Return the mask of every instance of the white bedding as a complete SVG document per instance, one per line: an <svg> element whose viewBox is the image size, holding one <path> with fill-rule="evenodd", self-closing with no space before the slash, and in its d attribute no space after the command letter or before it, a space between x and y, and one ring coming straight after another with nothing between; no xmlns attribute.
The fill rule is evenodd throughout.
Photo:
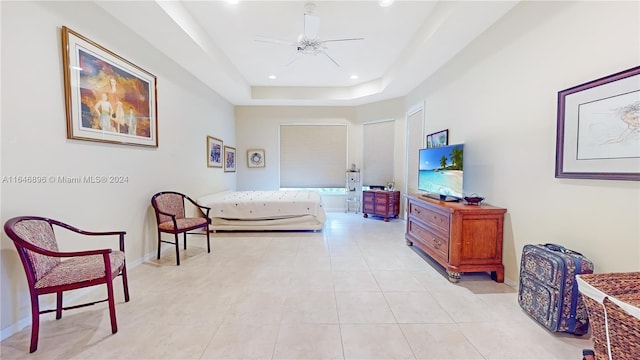
<svg viewBox="0 0 640 360"><path fill-rule="evenodd" d="M211 208L209 215L212 220L211 230L318 230L322 228L326 219L320 196L317 192L302 190L291 191L229 191L209 195L196 199L197 203Z"/></svg>

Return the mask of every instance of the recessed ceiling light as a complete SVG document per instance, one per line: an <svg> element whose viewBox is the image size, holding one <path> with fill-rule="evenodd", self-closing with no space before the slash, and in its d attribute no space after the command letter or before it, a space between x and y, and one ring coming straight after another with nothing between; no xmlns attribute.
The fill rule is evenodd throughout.
<svg viewBox="0 0 640 360"><path fill-rule="evenodd" d="M272 80L276 79L277 77L274 75L269 75L268 78Z"/></svg>
<svg viewBox="0 0 640 360"><path fill-rule="evenodd" d="M385 7L389 6L395 1L393 0L380 0L379 3L380 6Z"/></svg>
<svg viewBox="0 0 640 360"><path fill-rule="evenodd" d="M359 78L359 76L354 74L355 75L351 75L350 78L350 79L354 80Z"/></svg>

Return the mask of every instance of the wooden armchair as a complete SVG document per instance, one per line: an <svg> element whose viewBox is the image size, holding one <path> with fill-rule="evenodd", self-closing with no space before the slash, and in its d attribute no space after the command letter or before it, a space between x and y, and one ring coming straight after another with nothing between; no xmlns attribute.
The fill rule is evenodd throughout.
<svg viewBox="0 0 640 360"><path fill-rule="evenodd" d="M184 240L184 248L186 251L187 245L187 235L189 231L200 229L204 229L207 240L207 252L210 253L209 214L210 208L198 204L186 195L177 192L169 191L165 191L153 195L151 202L155 212L157 222L158 236L158 246L157 259L160 259L161 247L162 242L175 244L177 266L180 265L178 234L182 233ZM185 217L185 199L204 212L205 217ZM161 233L168 233L173 234L175 238L175 242L166 241L161 239Z"/></svg>
<svg viewBox="0 0 640 360"><path fill-rule="evenodd" d="M129 297L124 248L124 240L125 232L121 231L103 232L91 232L82 230L56 220L33 216L23 216L10 219L4 225L5 232L12 239L21 259L26 275L30 293L32 322L30 352L36 351L38 343L39 323L39 315L55 311L57 320L62 317L62 311L91 305L101 302L108 301L112 333L117 333L117 327L113 289L113 279L120 275L122 276L125 301L129 302ZM55 225L86 236L119 236L119 250L113 250L109 248L84 251L63 252L59 251L53 227ZM68 307L62 307L64 291L93 286L107 284L107 299ZM41 311L39 305L39 295L56 293L56 308Z"/></svg>

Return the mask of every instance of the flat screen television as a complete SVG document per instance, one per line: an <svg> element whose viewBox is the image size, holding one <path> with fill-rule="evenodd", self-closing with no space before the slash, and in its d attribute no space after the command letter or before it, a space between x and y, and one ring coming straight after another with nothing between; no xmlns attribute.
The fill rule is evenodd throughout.
<svg viewBox="0 0 640 360"><path fill-rule="evenodd" d="M423 149L419 149L418 189L426 196L440 199L446 201L458 201L463 198L463 144L458 144L446 146Z"/></svg>

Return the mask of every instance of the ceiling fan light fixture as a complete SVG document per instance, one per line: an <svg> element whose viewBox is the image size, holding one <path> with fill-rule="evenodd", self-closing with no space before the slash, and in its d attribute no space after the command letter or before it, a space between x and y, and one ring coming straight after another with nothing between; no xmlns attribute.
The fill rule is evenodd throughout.
<svg viewBox="0 0 640 360"><path fill-rule="evenodd" d="M268 78L272 80L273 80L277 79L276 75L269 75Z"/></svg>
<svg viewBox="0 0 640 360"><path fill-rule="evenodd" d="M383 7L387 7L391 5L395 1L393 0L380 0L379 3L380 6Z"/></svg>
<svg viewBox="0 0 640 360"><path fill-rule="evenodd" d="M355 80L359 78L359 76L355 74L351 75L350 78L351 80Z"/></svg>

